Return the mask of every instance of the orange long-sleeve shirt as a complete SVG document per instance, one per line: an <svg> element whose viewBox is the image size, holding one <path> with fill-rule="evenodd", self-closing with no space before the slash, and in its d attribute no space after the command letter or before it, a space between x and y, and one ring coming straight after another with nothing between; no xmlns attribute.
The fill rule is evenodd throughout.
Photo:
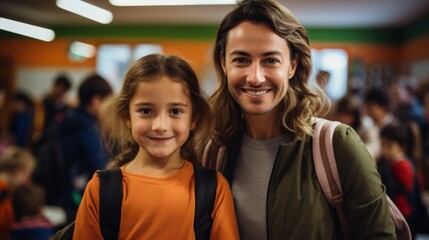
<svg viewBox="0 0 429 240"><path fill-rule="evenodd" d="M157 178L127 173L122 166L123 182L123 196L121 222L119 232L119 239L149 239L153 240L178 239L190 240L195 239L193 226L195 209L194 176L193 165L186 161L184 167L177 172L167 177ZM230 188L224 177L218 172L217 177L217 184L215 204L212 215L213 223L210 239L226 239L230 240L239 239L233 200ZM87 186L77 214L73 239L102 239L99 224L99 176L95 174Z"/></svg>

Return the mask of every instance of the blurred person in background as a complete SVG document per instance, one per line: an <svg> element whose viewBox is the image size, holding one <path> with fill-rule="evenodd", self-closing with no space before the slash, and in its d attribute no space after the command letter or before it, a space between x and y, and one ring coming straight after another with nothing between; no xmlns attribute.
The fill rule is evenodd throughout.
<svg viewBox="0 0 429 240"><path fill-rule="evenodd" d="M99 111L102 105L112 93L112 88L106 80L97 74L89 76L83 80L78 89L79 104L77 108L70 109L65 112L64 118L59 124L62 148L62 153L64 158L67 171L68 181L61 202L67 214L68 223L74 219L86 185L96 170L104 169L108 162L107 154L102 144L97 121Z"/></svg>
<svg viewBox="0 0 429 240"><path fill-rule="evenodd" d="M391 100L392 106L392 111L399 121L404 122L412 121L416 122L419 128L423 128L424 118L423 108L418 100L416 92L416 80L413 78L404 78L406 79L401 79L397 82L393 83L389 88L389 95Z"/></svg>
<svg viewBox="0 0 429 240"><path fill-rule="evenodd" d="M16 187L12 194L12 206L16 222L12 227L11 240L47 240L54 235L54 228L52 224L43 214L43 208L45 204L44 192L42 188L34 184L28 183L24 183Z"/></svg>
<svg viewBox="0 0 429 240"><path fill-rule="evenodd" d="M6 79L1 78L0 81L0 113L3 118L6 114L6 109L4 108L6 101ZM9 138L7 137L8 135L6 129L3 128L3 126L0 126L0 156L9 144Z"/></svg>
<svg viewBox="0 0 429 240"><path fill-rule="evenodd" d="M423 154L422 169L423 187L428 190L429 190L429 79L420 83L418 90L419 88L419 98L421 103L422 103L424 115L424 120L423 125L421 129L422 144Z"/></svg>
<svg viewBox="0 0 429 240"><path fill-rule="evenodd" d="M405 124L391 124L382 129L380 133L382 148L382 158L380 161L387 166L388 174L383 175L382 179L385 184L387 193L404 216L409 224L411 231L414 235L419 232L428 231L427 227L429 227L428 223L429 219L427 214L428 208L423 202L421 194L421 186L419 182L415 165L416 161L411 154L420 143L417 138L414 131L409 123Z"/></svg>
<svg viewBox="0 0 429 240"><path fill-rule="evenodd" d="M346 95L337 101L334 111L333 116L333 120L336 120L346 124L354 128L357 133L365 144L369 152L374 159L378 159L381 150L381 146L378 127L374 123L371 118L363 113L362 105L358 98L352 95Z"/></svg>
<svg viewBox="0 0 429 240"><path fill-rule="evenodd" d="M66 100L66 95L72 86L69 77L64 74L59 74L61 75L57 76L50 91L43 99L44 121L43 127L44 129L48 126L56 122L60 121L64 118L64 114L68 107Z"/></svg>
<svg viewBox="0 0 429 240"><path fill-rule="evenodd" d="M31 179L31 175L35 167L36 162L33 156L29 150L14 146L9 146L0 157L0 239L9 239L11 228L15 221L12 204L12 197L11 195L14 189L19 185L27 182Z"/></svg>
<svg viewBox="0 0 429 240"><path fill-rule="evenodd" d="M22 91L18 91L14 93L12 101L12 109L9 122L9 135L11 143L12 144L27 148L31 147L32 143L32 138L34 118L34 102L32 98L26 93Z"/></svg>
<svg viewBox="0 0 429 240"><path fill-rule="evenodd" d="M384 89L375 87L367 90L365 96L364 101L366 112L372 119L380 131L386 126L393 123L397 121L395 117L391 111L391 104L388 93Z"/></svg>

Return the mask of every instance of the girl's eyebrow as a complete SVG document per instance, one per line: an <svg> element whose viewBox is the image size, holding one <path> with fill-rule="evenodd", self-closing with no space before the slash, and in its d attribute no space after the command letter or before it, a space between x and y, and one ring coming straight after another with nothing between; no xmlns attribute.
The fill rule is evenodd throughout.
<svg viewBox="0 0 429 240"><path fill-rule="evenodd" d="M181 102L173 102L168 105L177 106L185 106L185 107L189 105Z"/></svg>
<svg viewBox="0 0 429 240"><path fill-rule="evenodd" d="M136 102L138 103L134 103L134 106L138 107L145 106L152 106L156 105L150 102Z"/></svg>
<svg viewBox="0 0 429 240"><path fill-rule="evenodd" d="M138 102L134 104L134 106L139 107L146 106L151 107L156 106L156 104L149 102ZM188 107L189 105L182 102L172 102L167 104L170 106L176 107L177 106Z"/></svg>

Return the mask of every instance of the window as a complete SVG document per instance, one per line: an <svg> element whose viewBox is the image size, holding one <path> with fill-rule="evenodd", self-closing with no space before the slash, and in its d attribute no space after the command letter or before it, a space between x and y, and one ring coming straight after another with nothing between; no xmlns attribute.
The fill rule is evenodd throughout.
<svg viewBox="0 0 429 240"><path fill-rule="evenodd" d="M140 44L133 48L129 45L125 44L104 44L99 47L98 52L96 67L96 71L110 83L115 93L119 92L119 91L122 86L122 82L124 78L126 73L131 65L138 59L144 56L154 53L162 53L162 47L157 44Z"/></svg>
<svg viewBox="0 0 429 240"><path fill-rule="evenodd" d="M348 56L345 50L337 49L325 49L317 50L313 49L312 51L313 71L311 80L314 81L316 75L319 70L324 70L330 72L330 77L326 90L327 95L333 100L337 100L345 95L347 91L348 67Z"/></svg>

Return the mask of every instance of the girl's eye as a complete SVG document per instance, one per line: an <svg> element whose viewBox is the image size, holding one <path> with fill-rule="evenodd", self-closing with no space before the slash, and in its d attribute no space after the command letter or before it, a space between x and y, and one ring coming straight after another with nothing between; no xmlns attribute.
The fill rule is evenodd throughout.
<svg viewBox="0 0 429 240"><path fill-rule="evenodd" d="M170 110L170 114L174 116L177 116L185 112L183 110L178 108L175 108Z"/></svg>
<svg viewBox="0 0 429 240"><path fill-rule="evenodd" d="M148 115L152 113L152 110L148 108L141 108L143 109L139 109L139 112L144 115Z"/></svg>

